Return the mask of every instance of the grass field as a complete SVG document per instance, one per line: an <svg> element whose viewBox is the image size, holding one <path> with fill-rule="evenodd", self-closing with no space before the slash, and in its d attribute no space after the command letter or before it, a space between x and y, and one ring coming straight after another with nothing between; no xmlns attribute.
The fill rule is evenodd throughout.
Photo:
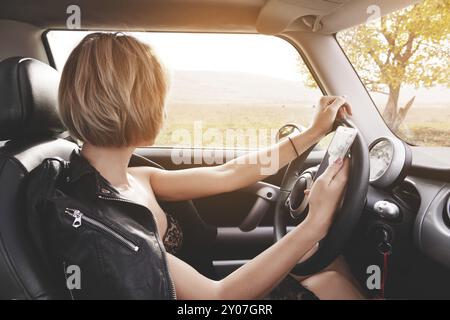
<svg viewBox="0 0 450 320"><path fill-rule="evenodd" d="M292 104L288 105L262 104L255 105L249 104L223 104L193 105L177 103L172 103L167 110L168 116L163 129L155 145L164 146L197 146L219 148L225 147L230 148L244 148L255 147L259 148L274 143L272 137L278 128L287 122L293 122L307 126L311 120L313 108L309 105ZM410 111L398 134L407 141L418 145L441 146L450 146L450 105L432 107L415 105ZM242 130L240 138L227 140L227 129L238 130ZM256 133L258 140L256 147L251 137Z"/></svg>
<svg viewBox="0 0 450 320"><path fill-rule="evenodd" d="M201 124L203 136L203 142L201 146L208 147L248 148L250 143L249 139L242 140L229 144L226 140L226 130L244 130L244 136L248 129L255 131L258 136L263 136L255 147L263 147L272 143L271 134L284 124L290 122L294 122L305 125L309 124L312 114L312 107L293 105L245 105L241 104L199 105L173 104L168 107L167 113L168 115L164 127L157 140L155 145L168 146L176 145L185 146L190 146L194 145L195 136L195 130L194 123L197 122L197 127ZM221 132L223 139L208 139L208 130L211 132ZM183 133L187 136L183 139L178 139Z"/></svg>
<svg viewBox="0 0 450 320"><path fill-rule="evenodd" d="M413 106L409 112L399 133L401 137L409 142L419 145L436 146L450 146L450 105L445 106L427 107Z"/></svg>

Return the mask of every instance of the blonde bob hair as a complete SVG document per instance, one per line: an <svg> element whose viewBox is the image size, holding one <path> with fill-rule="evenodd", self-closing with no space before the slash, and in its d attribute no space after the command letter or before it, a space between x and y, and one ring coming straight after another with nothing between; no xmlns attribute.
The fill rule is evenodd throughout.
<svg viewBox="0 0 450 320"><path fill-rule="evenodd" d="M162 125L164 114L164 107L168 84L165 71L152 49L147 45L130 36L119 33L93 33L84 37L71 53L64 67L61 77L58 96L60 117L72 136L77 139L96 146L109 147L127 147L153 143Z"/></svg>

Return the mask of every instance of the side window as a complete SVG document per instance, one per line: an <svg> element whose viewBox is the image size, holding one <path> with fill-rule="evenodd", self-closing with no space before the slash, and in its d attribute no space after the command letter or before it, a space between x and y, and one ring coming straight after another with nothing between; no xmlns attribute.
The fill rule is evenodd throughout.
<svg viewBox="0 0 450 320"><path fill-rule="evenodd" d="M255 149L272 144L279 127L288 122L293 122L306 127L311 119L313 111L312 107L319 99L321 92L310 75L299 54L293 46L280 38L260 35L227 34L152 33L142 32L130 33L153 47L168 70L171 86L167 101L165 124L155 143L159 147L184 147L246 149ZM61 70L70 52L86 33L79 31L50 31L47 36L57 68Z"/></svg>
<svg viewBox="0 0 450 320"><path fill-rule="evenodd" d="M371 21L363 25L338 33L337 38L368 90L385 121L392 131L405 140L413 144L431 146L450 146L450 6L450 2L445 0L425 0L404 9Z"/></svg>

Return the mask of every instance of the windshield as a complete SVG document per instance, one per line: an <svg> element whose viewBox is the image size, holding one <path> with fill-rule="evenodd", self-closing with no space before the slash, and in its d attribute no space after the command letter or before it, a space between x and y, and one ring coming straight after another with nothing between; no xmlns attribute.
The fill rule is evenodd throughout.
<svg viewBox="0 0 450 320"><path fill-rule="evenodd" d="M258 149L272 144L279 128L286 123L294 122L302 126L308 126L313 114L312 106L316 103L322 94L296 49L286 41L273 36L242 34L172 33L140 32L131 32L130 34L153 47L169 72L171 86L166 106L167 116L163 128L156 141L154 146L173 147L198 147L240 149ZM61 71L70 52L88 32L78 31L52 30L46 34L57 69Z"/></svg>
<svg viewBox="0 0 450 320"><path fill-rule="evenodd" d="M427 0L380 18L372 16L366 24L338 33L337 38L370 94L386 123L394 133L411 144L433 146L450 146L450 38L449 34L450 22L450 2L446 0Z"/></svg>

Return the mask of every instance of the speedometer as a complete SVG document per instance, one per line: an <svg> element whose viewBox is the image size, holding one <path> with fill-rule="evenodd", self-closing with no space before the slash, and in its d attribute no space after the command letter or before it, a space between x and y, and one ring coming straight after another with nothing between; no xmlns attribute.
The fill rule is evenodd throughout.
<svg viewBox="0 0 450 320"><path fill-rule="evenodd" d="M370 166L370 184L380 187L388 187L393 185L405 176L407 170L411 164L411 152L409 146L399 139L393 138L383 137L374 141L369 148Z"/></svg>
<svg viewBox="0 0 450 320"><path fill-rule="evenodd" d="M389 167L392 161L394 153L394 148L392 143L388 140L383 139L373 146L370 152L370 180L371 182L376 180L383 176Z"/></svg>

